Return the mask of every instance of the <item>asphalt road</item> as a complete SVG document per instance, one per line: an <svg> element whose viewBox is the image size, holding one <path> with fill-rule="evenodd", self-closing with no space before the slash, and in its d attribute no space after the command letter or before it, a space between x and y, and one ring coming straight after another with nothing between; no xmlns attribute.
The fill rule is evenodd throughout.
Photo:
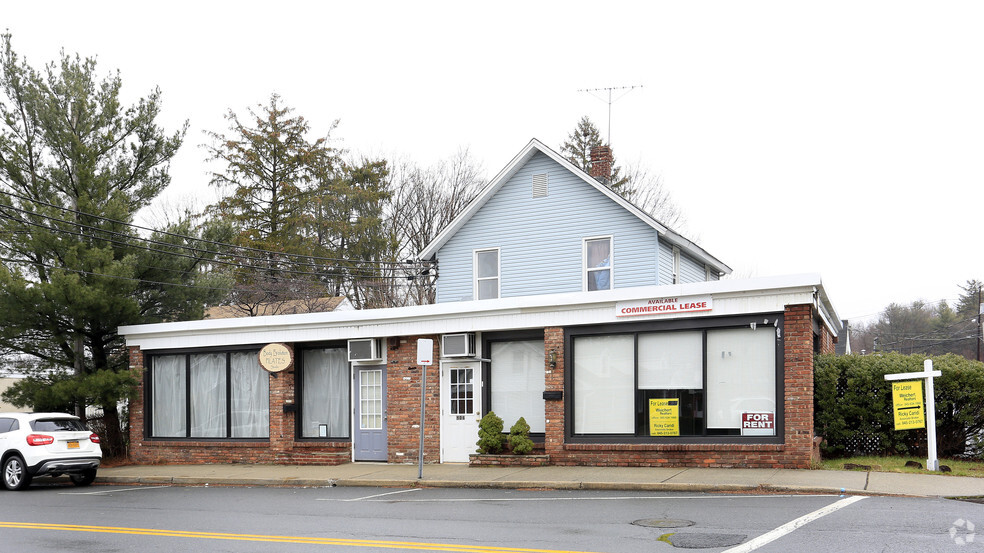
<svg viewBox="0 0 984 553"><path fill-rule="evenodd" d="M984 536L976 542L976 524L984 531L984 505L943 499L871 497L680 494L659 494L640 492L477 490L473 489L267 488L94 486L87 488L51 485L34 487L24 492L0 491L0 553L119 551L162 552L206 551L215 552L401 551L550 552L564 551L635 553L697 548L703 551L876 551L907 552L984 550Z"/></svg>

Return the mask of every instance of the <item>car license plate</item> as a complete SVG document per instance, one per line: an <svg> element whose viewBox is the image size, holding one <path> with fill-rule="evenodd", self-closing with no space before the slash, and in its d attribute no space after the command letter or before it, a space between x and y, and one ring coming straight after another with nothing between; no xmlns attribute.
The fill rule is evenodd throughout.
<svg viewBox="0 0 984 553"><path fill-rule="evenodd" d="M67 444L67 448L70 449L79 449L80 447L79 441L68 441Z"/></svg>

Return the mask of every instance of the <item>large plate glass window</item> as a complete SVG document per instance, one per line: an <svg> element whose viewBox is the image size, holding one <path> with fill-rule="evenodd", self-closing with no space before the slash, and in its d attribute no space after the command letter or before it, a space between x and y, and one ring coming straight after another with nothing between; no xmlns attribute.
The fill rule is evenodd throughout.
<svg viewBox="0 0 984 553"><path fill-rule="evenodd" d="M301 437L347 439L350 435L349 411L350 407L349 367L346 350L342 348L320 348L302 350L301 413Z"/></svg>
<svg viewBox="0 0 984 553"><path fill-rule="evenodd" d="M534 433L545 433L545 402L543 398L543 392L545 388L544 340L525 340L523 341L498 341L490 343L490 388L491 410L501 417L508 428L522 416L530 426L530 431Z"/></svg>
<svg viewBox="0 0 984 553"><path fill-rule="evenodd" d="M499 249L488 249L486 250L476 250L474 254L475 280L475 287L476 299L494 299L499 297L500 285L500 274Z"/></svg>
<svg viewBox="0 0 984 553"><path fill-rule="evenodd" d="M580 434L632 434L635 426L633 402L634 384L634 335L610 335L608 336L580 337L575 340L574 359L574 432Z"/></svg>
<svg viewBox="0 0 984 553"><path fill-rule="evenodd" d="M242 351L193 354L155 355L151 357L150 384L150 435L156 438L267 438L269 434L269 374L259 366L257 350Z"/></svg>
<svg viewBox="0 0 984 553"><path fill-rule="evenodd" d="M708 331L707 340L708 416L707 423L708 429L720 429L741 430L741 416L743 412L775 412L775 334L768 329L756 330L744 328Z"/></svg>
<svg viewBox="0 0 984 553"><path fill-rule="evenodd" d="M611 237L585 239L584 244L585 289L589 291L606 290L612 288L612 241Z"/></svg>
<svg viewBox="0 0 984 553"><path fill-rule="evenodd" d="M773 325L739 326L721 320L716 328L649 331L604 335L574 335L572 339L573 398L572 409L574 434L584 436L688 437L741 435L743 415L768 413L780 421L777 403L777 347L781 346Z"/></svg>

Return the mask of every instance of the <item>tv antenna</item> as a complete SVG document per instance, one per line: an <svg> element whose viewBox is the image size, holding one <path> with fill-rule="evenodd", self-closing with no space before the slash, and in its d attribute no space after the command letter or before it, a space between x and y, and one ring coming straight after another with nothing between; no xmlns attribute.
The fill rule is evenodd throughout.
<svg viewBox="0 0 984 553"><path fill-rule="evenodd" d="M622 98L636 88L642 88L642 85L633 85L631 86L609 87L586 89L579 89L578 92L586 92L599 99L608 103L608 116L607 145L611 145L610 135L611 127L611 109L612 103ZM625 91L613 99L613 91ZM607 91L607 100L595 93L602 93Z"/></svg>

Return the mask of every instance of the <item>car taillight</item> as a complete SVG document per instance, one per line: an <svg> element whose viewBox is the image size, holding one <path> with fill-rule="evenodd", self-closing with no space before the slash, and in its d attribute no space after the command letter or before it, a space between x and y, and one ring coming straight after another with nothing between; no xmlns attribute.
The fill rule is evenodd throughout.
<svg viewBox="0 0 984 553"><path fill-rule="evenodd" d="M33 446L48 445L54 443L54 437L46 435L36 434L29 434L26 438L28 445Z"/></svg>
<svg viewBox="0 0 984 553"><path fill-rule="evenodd" d="M90 441L93 443L99 444L100 443L100 439L98 435L94 433L89 436Z"/></svg>

